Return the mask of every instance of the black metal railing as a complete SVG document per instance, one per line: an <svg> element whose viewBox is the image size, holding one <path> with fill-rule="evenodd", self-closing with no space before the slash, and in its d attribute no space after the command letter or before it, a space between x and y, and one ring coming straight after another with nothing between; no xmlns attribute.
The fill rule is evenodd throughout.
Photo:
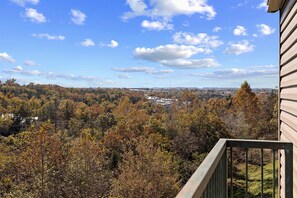
<svg viewBox="0 0 297 198"><path fill-rule="evenodd" d="M248 197L249 177L249 170L248 166L249 158L249 149L260 149L260 165L261 173L260 186L261 184L260 196L264 198L264 186L263 182L264 180L263 176L264 170L263 171L264 163L263 161L264 157L264 149L268 149L272 150L272 197L275 197L276 191L275 192L276 184L276 160L275 156L277 151L284 151L284 162L283 166L285 175L283 177L285 182L284 195L289 198L293 197L293 143L276 141L256 140L224 139L220 139L186 184L182 189L177 196L177 198L197 198L201 197L214 198L221 198L234 197L233 189L234 183L233 179L234 171L233 173L234 149L240 148L244 149L245 157L244 161L245 167L245 193L244 197Z"/></svg>

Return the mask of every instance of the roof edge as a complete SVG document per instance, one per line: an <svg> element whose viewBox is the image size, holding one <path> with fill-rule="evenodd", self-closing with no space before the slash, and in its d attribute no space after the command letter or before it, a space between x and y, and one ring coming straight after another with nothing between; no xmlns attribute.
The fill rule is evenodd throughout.
<svg viewBox="0 0 297 198"><path fill-rule="evenodd" d="M286 0L268 0L267 4L268 6L268 12L276 12L282 8L280 7L284 4L282 3Z"/></svg>

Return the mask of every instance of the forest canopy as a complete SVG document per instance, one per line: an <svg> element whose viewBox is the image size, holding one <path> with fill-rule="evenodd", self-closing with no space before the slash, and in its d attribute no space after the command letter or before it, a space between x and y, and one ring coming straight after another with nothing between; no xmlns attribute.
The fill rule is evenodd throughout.
<svg viewBox="0 0 297 198"><path fill-rule="evenodd" d="M277 90L254 93L247 81L234 93L223 97L209 96L202 96L198 89L182 89L166 92L160 91L150 92L125 89L66 88L54 85L41 85L35 84L19 85L12 79L5 82L0 82L0 197L174 197L220 138L277 139ZM148 96L162 98L171 101L170 105L163 105L149 99Z"/></svg>

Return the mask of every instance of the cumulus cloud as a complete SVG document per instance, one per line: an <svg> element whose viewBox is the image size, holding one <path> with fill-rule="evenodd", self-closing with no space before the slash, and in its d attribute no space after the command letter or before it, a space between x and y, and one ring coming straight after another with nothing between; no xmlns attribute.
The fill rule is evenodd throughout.
<svg viewBox="0 0 297 198"><path fill-rule="evenodd" d="M275 29L265 24L258 24L257 27L259 32L263 35L270 35L274 33L275 31Z"/></svg>
<svg viewBox="0 0 297 198"><path fill-rule="evenodd" d="M39 0L9 0L12 2L17 4L18 5L23 7L27 5L27 4L31 4L36 5L39 3Z"/></svg>
<svg viewBox="0 0 297 198"><path fill-rule="evenodd" d="M31 60L25 60L24 63L25 65L30 66L38 66L40 65Z"/></svg>
<svg viewBox="0 0 297 198"><path fill-rule="evenodd" d="M180 1L172 0L166 0L168 1L160 0L150 0L147 5L144 0L127 0L127 3L130 7L131 11L126 13L122 16L123 20L127 20L134 17L141 16L147 16L152 18L156 18L160 17L170 19L174 16L179 15L192 15L198 13L204 15L206 15L207 19L213 19L216 15L214 8L207 3L207 0L178 0Z"/></svg>
<svg viewBox="0 0 297 198"><path fill-rule="evenodd" d="M220 64L214 60L210 58L200 59L191 59L192 56L200 53L204 53L206 54L210 52L210 50L206 48L199 48L191 45L187 46L188 45L181 45L170 44L166 45L162 45L155 48L136 48L134 51L134 56L141 59L145 60L159 63L165 66L170 67L181 69L194 69L210 67L214 67Z"/></svg>
<svg viewBox="0 0 297 198"><path fill-rule="evenodd" d="M155 30L159 31L164 30L172 30L173 28L173 24L170 24L166 21L152 21L144 20L143 22L142 20L141 26L146 29L151 30Z"/></svg>
<svg viewBox="0 0 297 198"><path fill-rule="evenodd" d="M13 70L20 71L24 70L23 69L22 66L17 66L13 68Z"/></svg>
<svg viewBox="0 0 297 198"><path fill-rule="evenodd" d="M41 13L39 13L36 9L30 8L26 8L26 11L24 17L29 19L31 22L38 23L45 23L47 21L45 16Z"/></svg>
<svg viewBox="0 0 297 198"><path fill-rule="evenodd" d="M37 38L42 39L44 38L48 40L59 40L61 41L65 39L65 36L59 35L52 35L45 33L38 34L34 33L33 35L32 33L32 36Z"/></svg>
<svg viewBox="0 0 297 198"><path fill-rule="evenodd" d="M195 76L199 76L204 78L213 79L225 79L236 78L255 77L261 77L276 76L278 75L278 71L276 70L250 70L245 69L233 68L234 69L221 70L210 73L200 74L201 73L193 74Z"/></svg>
<svg viewBox="0 0 297 198"><path fill-rule="evenodd" d="M218 32L222 30L222 28L217 26L213 28L213 32Z"/></svg>
<svg viewBox="0 0 297 198"><path fill-rule="evenodd" d="M207 49L195 47L196 46L177 45L173 44L170 44L166 45L162 45L155 48L143 48L145 47L140 48L136 48L134 52L134 56L137 58L155 62L160 62L166 60L173 60L187 58L199 53L210 53Z"/></svg>
<svg viewBox="0 0 297 198"><path fill-rule="evenodd" d="M201 33L197 34L183 32L179 32L175 34L174 33L173 39L176 43L194 45L199 45L203 47L207 47L214 48L218 47L223 44L223 41L220 40L219 41L217 36L210 36L205 33Z"/></svg>
<svg viewBox="0 0 297 198"><path fill-rule="evenodd" d="M71 18L72 22L78 25L83 25L85 21L87 16L85 16L87 15L79 10L73 9L71 9L71 16L72 16Z"/></svg>
<svg viewBox="0 0 297 198"><path fill-rule="evenodd" d="M233 31L233 34L236 36L247 36L247 31L245 27L241 26L238 25Z"/></svg>
<svg viewBox="0 0 297 198"><path fill-rule="evenodd" d="M101 43L103 42L100 43L101 47L106 47L115 48L119 46L119 43L117 41L113 40L112 40L108 43Z"/></svg>
<svg viewBox="0 0 297 198"><path fill-rule="evenodd" d="M110 44L106 45L111 48L115 48L119 46L119 43L117 41L113 40L112 41L111 39Z"/></svg>
<svg viewBox="0 0 297 198"><path fill-rule="evenodd" d="M90 39L86 39L80 43L81 46L88 47L95 46L95 43Z"/></svg>
<svg viewBox="0 0 297 198"><path fill-rule="evenodd" d="M1 53L0 54L0 61L11 62L12 63L17 61L11 57L12 56L5 52Z"/></svg>
<svg viewBox="0 0 297 198"><path fill-rule="evenodd" d="M268 9L267 0L262 0L262 1L259 5L258 3L257 9L263 9L267 10Z"/></svg>
<svg viewBox="0 0 297 198"><path fill-rule="evenodd" d="M224 53L229 54L239 55L241 54L250 52L254 50L254 45L249 44L249 42L245 40L244 40L242 41L241 41L237 43L229 43L229 47L226 48L224 52Z"/></svg>
<svg viewBox="0 0 297 198"><path fill-rule="evenodd" d="M209 58L205 59L194 59L192 60L180 59L168 61L163 61L162 64L166 66L182 69L190 69L207 68L219 66L219 63L213 59Z"/></svg>
<svg viewBox="0 0 297 198"><path fill-rule="evenodd" d="M126 18L130 18L130 17L146 15L148 14L146 10L147 10L148 7L143 0L127 0L126 4L127 3L130 7L130 8L132 11L133 12L129 12L125 13L123 17Z"/></svg>
<svg viewBox="0 0 297 198"><path fill-rule="evenodd" d="M124 67L120 68L122 67L113 68L114 71L126 72L131 73L138 73L155 74L166 74L174 72L174 70L156 70L156 68L150 67L137 66L133 67L128 67L122 68Z"/></svg>
<svg viewBox="0 0 297 198"><path fill-rule="evenodd" d="M41 73L41 72L37 70L33 70L29 72L29 74L34 75L40 75Z"/></svg>

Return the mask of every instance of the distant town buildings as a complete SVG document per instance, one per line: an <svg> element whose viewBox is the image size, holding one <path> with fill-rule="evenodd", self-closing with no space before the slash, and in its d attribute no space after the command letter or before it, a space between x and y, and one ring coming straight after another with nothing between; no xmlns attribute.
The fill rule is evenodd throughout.
<svg viewBox="0 0 297 198"><path fill-rule="evenodd" d="M161 98L154 96L146 96L148 95L144 96L147 97L145 98L155 103L156 104L158 104L169 108L172 104L172 103L177 102L179 101L176 99Z"/></svg>
<svg viewBox="0 0 297 198"><path fill-rule="evenodd" d="M13 121L13 125L16 126L20 127L21 128L25 128L37 122L39 118L37 117L21 117L20 115L16 116L15 114L11 113L4 113L0 112L0 116L2 119L9 118L7 119L12 119Z"/></svg>

